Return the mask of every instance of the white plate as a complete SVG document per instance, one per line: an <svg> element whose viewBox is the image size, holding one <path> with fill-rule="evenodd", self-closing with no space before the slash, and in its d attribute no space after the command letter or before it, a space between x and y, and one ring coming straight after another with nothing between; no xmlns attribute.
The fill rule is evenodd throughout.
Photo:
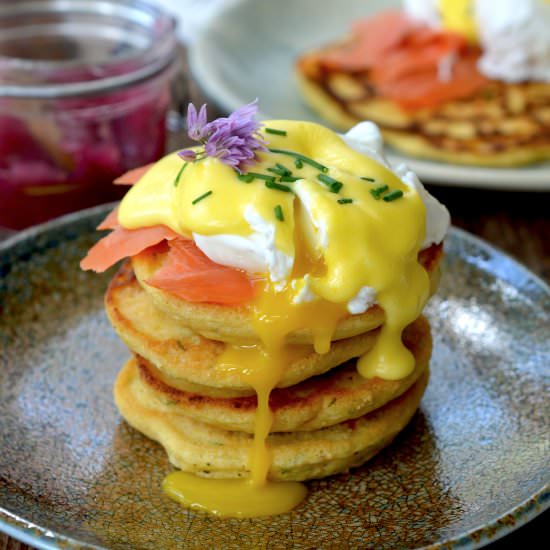
<svg viewBox="0 0 550 550"><path fill-rule="evenodd" d="M293 74L293 62L304 51L342 37L348 33L351 22L381 9L399 5L399 0L339 0L335 2L320 2L316 0L242 0L232 2L200 31L189 49L191 69L208 96L229 112L258 97L262 118L287 118L322 121L303 104ZM400 156L426 181L440 184L512 190L550 190L550 163L515 169L499 169L461 166Z"/></svg>

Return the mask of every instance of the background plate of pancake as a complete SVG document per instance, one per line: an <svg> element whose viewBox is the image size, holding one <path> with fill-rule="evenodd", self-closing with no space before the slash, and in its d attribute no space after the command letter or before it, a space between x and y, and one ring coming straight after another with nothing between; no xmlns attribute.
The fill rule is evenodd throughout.
<svg viewBox="0 0 550 550"><path fill-rule="evenodd" d="M314 86L304 86L304 78L298 79L295 66L298 59L311 51L345 39L349 34L351 23L381 10L401 5L400 0L345 0L329 3L320 3L313 0L284 0L277 2L266 0L242 0L229 3L227 8L208 23L189 47L191 69L205 91L220 107L229 112L257 97L261 97L261 119L289 118L333 124L334 129L341 129L342 117L334 115L322 118L306 105L305 97L312 104L319 103L320 95ZM406 161L422 180L443 185L467 186L499 189L543 191L550 190L550 161L519 167L498 167L513 159L537 157L536 144L531 147L522 133L526 128L533 128L535 141L548 135L548 125L537 128L548 115L550 107L550 85L507 86L498 84L489 96L473 101L471 105L447 105L444 112L411 121L412 126L426 129L426 139L415 140L412 134L400 140L407 151L407 156L389 149L389 156ZM433 150L430 146L434 125L438 126L434 139L451 138L467 126L473 129L474 137L468 140L467 152L468 163L460 165L432 160L437 157L453 157ZM469 150L480 151L492 146L489 134L481 136L486 126L511 128L520 118L517 134L505 137L509 141L517 137L517 146L512 145L505 153L495 153L490 167L481 165L492 155L469 154ZM544 112L538 113L529 108L521 116L514 113L517 101L529 106L528 96L532 93L543 94L547 101L539 106ZM380 126L384 122L375 118L382 113L379 102L371 108L368 103L359 106L367 119L373 117ZM498 111L497 119L483 120L483 129L479 123L479 109L485 116ZM395 123L392 109L383 104L385 114ZM324 101L322 110L329 114L331 108ZM353 93L353 84L345 87L346 94ZM385 134L386 143L397 136Z"/></svg>
<svg viewBox="0 0 550 550"><path fill-rule="evenodd" d="M442 548L477 548L527 522L549 506L548 427L550 288L522 267L484 243L454 228L448 235L440 287L425 311L434 337L429 385L410 423L389 446L364 466L308 484L308 498L289 514L248 520L220 519L187 510L163 495L160 485L165 475L173 469L162 447L125 423L115 408L112 385L130 353L112 329L104 310L105 289L112 278L106 309L122 335L139 353L126 363L120 379L137 404L171 411L180 406L209 420L208 432L191 420L185 427L197 464L226 445L227 457L238 451L238 440L224 438L228 428L248 429L250 421L250 397L228 378L221 392L240 407L222 407L216 392L197 401L188 397L200 387L213 385L202 368L217 351L216 346L195 339L188 331L163 323L165 332L153 331L157 342L146 337L158 319L153 312L143 324L137 324L131 310L151 307L138 291L129 268L113 269L101 276L79 270L78 263L98 236L94 228L113 206L106 205L33 228L0 245L0 528L38 548L190 548L311 547ZM311 374L323 369L318 363L305 361L301 373L308 380L296 391L296 380L288 379L289 389L279 393L279 429L296 431L299 425L315 428L333 414L336 419L347 417L345 406L329 407L334 392L344 392L343 404L351 408L356 392L371 393L382 401L372 403L374 417L382 402L397 403L402 412L409 398L416 407L416 398L400 386L384 385L384 393L360 382L345 365L332 378ZM426 320L420 319L409 331L420 368L406 384L421 391L429 345ZM174 373L153 368L161 357L181 358L182 353L197 368L194 380L175 380ZM304 435L292 435L287 443L303 450ZM349 426L350 442L361 426ZM298 463L287 465L291 474Z"/></svg>

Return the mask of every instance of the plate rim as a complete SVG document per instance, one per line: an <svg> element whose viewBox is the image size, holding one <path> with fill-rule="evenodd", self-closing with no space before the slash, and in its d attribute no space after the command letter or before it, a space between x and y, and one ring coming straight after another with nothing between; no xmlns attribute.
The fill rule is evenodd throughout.
<svg viewBox="0 0 550 550"><path fill-rule="evenodd" d="M526 524L550 508L550 482L548 482L536 492L489 523L472 529L454 538L449 538L420 548L417 550L434 550L446 548L459 548L463 550L474 550L500 539ZM0 531L27 544L42 550L56 550L62 548L76 549L87 548L97 550L108 550L108 548L81 541L58 531L54 531L34 523L0 506ZM51 230L60 229L110 211L119 202L112 202L68 214L26 229L0 242L0 253L5 253L22 242L31 241ZM536 284L550 299L550 286L540 277L501 249L460 228L452 226L448 232L463 241L468 241L491 254L496 253L504 257Z"/></svg>
<svg viewBox="0 0 550 550"><path fill-rule="evenodd" d="M496 190L512 192L550 192L550 162L522 167L501 168L445 163L418 157L410 157L388 147L386 152L389 158L409 165L417 174L421 180L438 186ZM228 3L199 29L193 41L187 45L190 71L208 98L224 110L230 112L242 106L246 100L225 87L225 82L219 71L213 72L209 67L216 66L209 63L208 48L211 43L210 34L218 23L229 13L237 9L242 5L252 4L255 0L233 0ZM260 110L258 116L262 119L270 119L275 117Z"/></svg>

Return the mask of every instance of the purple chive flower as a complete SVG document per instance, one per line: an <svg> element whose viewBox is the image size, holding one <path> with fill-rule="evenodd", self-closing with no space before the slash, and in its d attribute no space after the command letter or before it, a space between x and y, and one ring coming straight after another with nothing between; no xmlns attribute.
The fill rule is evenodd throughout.
<svg viewBox="0 0 550 550"><path fill-rule="evenodd" d="M191 161L195 161L197 156L196 152L190 149L186 149L179 152L178 151L178 156L184 160L189 162Z"/></svg>
<svg viewBox="0 0 550 550"><path fill-rule="evenodd" d="M241 172L247 164L255 160L257 151L266 151L266 143L259 134L260 124L256 119L257 109L257 99L255 101L238 109L227 117L216 119L206 125L206 105L202 106L199 114L191 103L188 110L188 134L191 139L199 141L204 145L203 156L189 149L180 151L179 156L187 161L196 161L206 156L218 158L222 162Z"/></svg>
<svg viewBox="0 0 550 550"><path fill-rule="evenodd" d="M196 109L193 103L189 103L187 115L187 126L188 136L195 141L201 141L207 137L207 119L206 104L203 104L198 114Z"/></svg>

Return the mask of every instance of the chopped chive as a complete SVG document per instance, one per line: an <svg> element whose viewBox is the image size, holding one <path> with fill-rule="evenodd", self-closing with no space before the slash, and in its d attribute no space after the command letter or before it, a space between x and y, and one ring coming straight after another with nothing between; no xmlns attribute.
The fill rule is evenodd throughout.
<svg viewBox="0 0 550 550"><path fill-rule="evenodd" d="M255 178L256 178L268 181L274 181L275 179L275 177L270 175L252 172L248 172L248 175L252 175L254 179Z"/></svg>
<svg viewBox="0 0 550 550"><path fill-rule="evenodd" d="M343 186L341 182L325 174L318 174L317 179L329 187L330 191L334 193L338 193Z"/></svg>
<svg viewBox="0 0 550 550"><path fill-rule="evenodd" d="M289 169L280 163L276 163L276 167L280 170L286 172L282 175L290 176L292 173Z"/></svg>
<svg viewBox="0 0 550 550"><path fill-rule="evenodd" d="M302 178L288 175L290 176L281 176L280 179L281 182L293 182L297 181Z"/></svg>
<svg viewBox="0 0 550 550"><path fill-rule="evenodd" d="M360 177L360 179L371 182L374 182L375 180L374 178L366 177Z"/></svg>
<svg viewBox="0 0 550 550"><path fill-rule="evenodd" d="M268 188L277 190L285 192L292 192L292 189L288 186L277 183L273 181L266 181L264 185Z"/></svg>
<svg viewBox="0 0 550 550"><path fill-rule="evenodd" d="M332 177L325 174L318 174L317 177L320 181L328 185L330 185L338 181L333 178Z"/></svg>
<svg viewBox="0 0 550 550"><path fill-rule="evenodd" d="M377 200L379 200L382 193L386 192L389 188L388 185L383 185L371 190L370 191L371 195Z"/></svg>
<svg viewBox="0 0 550 550"><path fill-rule="evenodd" d="M213 192L214 191L210 190L195 198L192 202L193 206L205 198L211 195Z"/></svg>
<svg viewBox="0 0 550 550"><path fill-rule="evenodd" d="M283 211L281 205L277 204L274 208L275 217L280 221L284 221L284 216Z"/></svg>
<svg viewBox="0 0 550 550"><path fill-rule="evenodd" d="M314 167L324 173L328 172L328 168L320 163L301 154L291 151L283 149L270 148L269 151L276 153L288 155L301 160L303 163L308 164Z"/></svg>
<svg viewBox="0 0 550 550"><path fill-rule="evenodd" d="M337 203L342 204L348 204L353 203L353 199L349 198L341 198L337 200Z"/></svg>
<svg viewBox="0 0 550 550"><path fill-rule="evenodd" d="M178 172L174 181L174 186L177 187L179 183L181 176L188 164L188 162L185 162Z"/></svg>
<svg viewBox="0 0 550 550"><path fill-rule="evenodd" d="M238 174L237 176L239 180L245 182L245 183L249 183L253 181L255 177L254 175L250 173L245 173L247 174Z"/></svg>
<svg viewBox="0 0 550 550"><path fill-rule="evenodd" d="M285 136L287 135L287 131L267 127L266 126L265 131L268 133L278 135Z"/></svg>
<svg viewBox="0 0 550 550"><path fill-rule="evenodd" d="M391 202L403 196L403 192L400 190L394 190L382 197L384 201L389 202Z"/></svg>
<svg viewBox="0 0 550 550"><path fill-rule="evenodd" d="M293 173L290 170L283 165L279 163L276 163L276 166L267 168L267 170L280 176L289 176Z"/></svg>
<svg viewBox="0 0 550 550"><path fill-rule="evenodd" d="M299 169L303 168L303 163L301 159L299 158L295 158L294 161L295 166Z"/></svg>

